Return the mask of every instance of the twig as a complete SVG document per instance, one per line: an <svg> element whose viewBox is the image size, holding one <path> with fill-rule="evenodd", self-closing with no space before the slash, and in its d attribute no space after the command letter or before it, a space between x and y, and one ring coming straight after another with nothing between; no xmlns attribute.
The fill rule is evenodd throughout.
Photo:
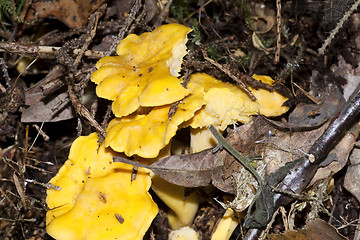
<svg viewBox="0 0 360 240"><path fill-rule="evenodd" d="M136 0L133 6L132 7L128 17L125 22L125 24L121 29L118 34L118 35L107 52L106 52L105 56L109 56L115 53L116 48L117 46L124 37L131 25L135 19L135 17L140 9L141 5L141 1L140 0Z"/></svg>
<svg viewBox="0 0 360 240"><path fill-rule="evenodd" d="M293 85L297 87L301 92L313 102L316 104L320 104L320 103L316 98L312 96L308 93L296 83L294 82L293 81Z"/></svg>
<svg viewBox="0 0 360 240"><path fill-rule="evenodd" d="M107 109L105 115L101 124L102 128L105 129L107 128L108 124L112 111L112 105L110 104L108 104ZM99 138L98 142L101 143L104 141L104 136L100 135Z"/></svg>
<svg viewBox="0 0 360 240"><path fill-rule="evenodd" d="M20 158L18 159L19 175L23 176L23 174L26 170L25 164L26 162L27 156L30 150L29 150L28 146L29 146L28 142L29 138L29 125L26 125L25 132L25 136L24 151L24 155L22 160L21 162Z"/></svg>
<svg viewBox="0 0 360 240"><path fill-rule="evenodd" d="M0 52L7 52L16 53L32 57L37 57L43 59L56 59L58 56L61 47L47 46L27 45L14 42L0 42ZM85 56L92 58L98 59L105 56L105 52L100 51L86 50L84 53ZM79 54L80 50L81 49L75 49L73 52L74 56L75 55Z"/></svg>
<svg viewBox="0 0 360 240"><path fill-rule="evenodd" d="M8 66L7 66L5 61L4 58L0 58L1 69L3 73L4 79L5 77L6 87L9 88L10 86L10 84L11 80L8 73ZM5 87L1 86L1 91L5 92L7 91L5 90L7 89L3 89Z"/></svg>
<svg viewBox="0 0 360 240"><path fill-rule="evenodd" d="M271 228L273 223L275 222L276 217L278 214L280 210L281 209L277 209L274 213L265 230L263 231L259 237L259 240L261 240L265 239Z"/></svg>
<svg viewBox="0 0 360 240"><path fill-rule="evenodd" d="M168 14L170 9L171 3L172 5L173 0L169 0L166 6L165 7L158 16L158 18L154 25L155 28L159 27L163 21L164 21Z"/></svg>
<svg viewBox="0 0 360 240"><path fill-rule="evenodd" d="M19 179L14 171L13 176L13 180L17 191L20 197L20 199L22 203L24 209L26 209L28 204L27 203L25 195L24 187L23 184L20 183Z"/></svg>
<svg viewBox="0 0 360 240"><path fill-rule="evenodd" d="M322 46L318 49L318 53L321 55L324 54L325 50L334 38L335 36L343 26L344 24L355 10L357 9L360 4L360 0L357 0L352 6L344 15L333 30L332 30L330 34L324 42Z"/></svg>
<svg viewBox="0 0 360 240"><path fill-rule="evenodd" d="M43 121L40 127L36 124L31 125L38 131L38 132L43 138L45 141L49 141L50 139L50 138L42 129L42 128L44 124L44 123ZM29 151L31 149L30 147Z"/></svg>
<svg viewBox="0 0 360 240"><path fill-rule="evenodd" d="M207 52L206 54L206 49L201 49L202 51L203 56L205 60L206 60L211 64L215 66L219 69L226 74L236 82L239 83L240 87L244 90L251 99L251 100L255 101L256 99L256 98L247 87L245 83L241 81L239 81L239 79L227 69L223 67L223 66L212 59L208 57Z"/></svg>
<svg viewBox="0 0 360 240"><path fill-rule="evenodd" d="M276 51L274 60L274 64L276 64L278 63L280 59L281 43L281 0L276 0L277 12L277 34Z"/></svg>
<svg viewBox="0 0 360 240"><path fill-rule="evenodd" d="M91 42L94 37L95 36L99 18L100 18L104 11L107 5L105 4L103 4L98 11L97 11L92 15L90 20L92 20L93 21L89 21L89 26L92 25L93 25L92 29L90 31L88 35L87 33L87 37L75 60L74 63L75 69L78 66L82 58Z"/></svg>
<svg viewBox="0 0 360 240"><path fill-rule="evenodd" d="M0 192L2 196L6 199L15 210L19 211L19 209L17 207L11 200L3 190L0 186Z"/></svg>
<svg viewBox="0 0 360 240"><path fill-rule="evenodd" d="M309 152L310 155L313 155L314 159L314 164L319 164L326 157L329 152L341 139L344 134L346 129L350 127L354 120L358 115L360 111L360 84L357 89L355 97L352 100L347 102L340 113L336 118L329 126L326 131L322 134L320 138L317 139L310 149Z"/></svg>
<svg viewBox="0 0 360 240"><path fill-rule="evenodd" d="M99 133L105 137L106 136L106 132L100 125L91 115L88 109L86 109L86 108L76 96L71 85L69 85L68 88L69 96L72 103L76 111L79 115L84 117L89 121L90 125L96 129Z"/></svg>

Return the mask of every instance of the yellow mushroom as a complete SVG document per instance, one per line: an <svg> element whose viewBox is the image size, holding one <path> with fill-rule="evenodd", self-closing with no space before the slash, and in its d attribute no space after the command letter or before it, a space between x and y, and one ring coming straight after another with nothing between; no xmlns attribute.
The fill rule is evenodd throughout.
<svg viewBox="0 0 360 240"><path fill-rule="evenodd" d="M105 138L105 146L109 146L114 150L118 152L123 152L128 156L137 155L144 158L154 158L158 156L160 150L164 148L169 143L171 138L175 135L180 125L194 116L194 113L202 107L204 103L203 94L201 89L192 89L192 85L188 86L192 93L186 97L177 105L177 109L173 116L169 117L169 113L171 105L158 106L151 110L149 114L145 115L131 115L127 117L113 119L109 124L107 130L107 134ZM156 94L152 97L156 98Z"/></svg>
<svg viewBox="0 0 360 240"><path fill-rule="evenodd" d="M191 127L191 148L190 150L192 153L199 152L207 148L214 147L217 143L208 129L209 125L214 125L219 131L223 131L230 124L234 124L239 121L244 123L249 121L251 116L255 114L259 111L259 106L257 102L251 100L241 88L232 84L223 82L203 73L191 74L189 84L198 85L198 88L203 88L205 104L200 110L195 113L195 115L188 123Z"/></svg>
<svg viewBox="0 0 360 240"><path fill-rule="evenodd" d="M216 145L216 142L208 128L211 124L220 132L224 131L228 125L238 122L245 123L249 122L252 115L255 115L260 112L267 116L276 116L284 113L289 109L281 105L288 99L275 92L271 93L265 90L253 90L254 95L260 100L256 101L252 101L249 97L239 86L223 82L203 73L191 74L189 84L193 84L198 86L198 88L203 88L205 104L201 109L197 111L192 119L187 122L191 127L191 152L198 152ZM269 109L271 105L272 111Z"/></svg>
<svg viewBox="0 0 360 240"><path fill-rule="evenodd" d="M130 114L137 110L140 106L147 107L160 106L173 103L183 99L190 92L181 85L181 81L178 78L181 65L182 59L187 53L186 49L187 35L192 29L179 24L168 24L160 27L151 32L144 33L139 36L132 34L121 41L117 48L117 52L118 56L110 56L100 59L96 65L97 69L91 76L91 80L98 85L96 89L97 96L114 101L112 105L112 110L116 117L122 117Z"/></svg>
<svg viewBox="0 0 360 240"><path fill-rule="evenodd" d="M189 195L184 197L185 193L185 188L183 187L172 184L162 179L155 175L152 179L152 188L159 198L170 208L170 212L168 214L168 218L170 226L174 229L179 229L183 227L191 225L194 218L198 209L199 203L199 198L195 192Z"/></svg>
<svg viewBox="0 0 360 240"><path fill-rule="evenodd" d="M169 240L198 240L198 236L196 231L193 229L189 227L183 227L183 228L176 230L172 230L169 235Z"/></svg>
<svg viewBox="0 0 360 240"><path fill-rule="evenodd" d="M282 106L284 102L285 102L289 99L276 92L270 92L266 90L262 89L257 89L257 90L250 87L251 88L249 88L255 97L256 97L258 102L260 106L259 113L268 117L277 116L281 115L286 112L290 109L286 106ZM272 86L276 83L275 82L271 77L263 75L257 75L255 74L251 77L255 79L262 82Z"/></svg>
<svg viewBox="0 0 360 240"><path fill-rule="evenodd" d="M217 225L216 229L213 233L211 239L212 240L228 240L231 236L233 232L239 223L239 222L233 215L233 210L231 209L227 209L219 223Z"/></svg>
<svg viewBox="0 0 360 240"><path fill-rule="evenodd" d="M98 138L95 132L88 136L80 137L75 140L70 150L69 158L55 177L50 180L51 184L60 187L60 190L48 189L46 202L49 208L46 217L47 233L56 239L72 240L79 239L142 239L158 211L157 205L153 201L148 191L151 181L148 170L139 168L135 177L132 181L132 166L121 163L113 162L112 157L116 154L111 150L106 148L102 145L98 146Z"/></svg>

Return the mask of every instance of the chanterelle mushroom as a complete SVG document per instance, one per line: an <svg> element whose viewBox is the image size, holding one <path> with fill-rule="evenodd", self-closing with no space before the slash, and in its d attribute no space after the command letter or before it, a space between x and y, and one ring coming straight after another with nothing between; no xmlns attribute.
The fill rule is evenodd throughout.
<svg viewBox="0 0 360 240"><path fill-rule="evenodd" d="M287 112L289 108L287 106L283 106L283 103L287 101L289 99L276 92L270 92L266 90L262 89L254 89L250 87L250 89L256 98L260 106L259 113L268 117L277 116L281 115L286 112ZM263 75L258 75L255 74L251 77L256 80L260 81L269 85L273 86L275 82L274 81L271 77Z"/></svg>
<svg viewBox="0 0 360 240"><path fill-rule="evenodd" d="M100 59L96 65L97 69L91 76L91 80L97 84L96 92L99 97L105 98L114 101L112 105L112 110L116 117L121 117L126 116L134 112L141 106L147 107L160 106L173 103L182 99L190 92L181 85L181 81L178 78L181 65L182 59L187 52L186 49L187 35L192 29L179 24L169 24L161 26L150 32L144 33L139 36L132 34L121 41L117 48L117 52L118 56L110 56Z"/></svg>
<svg viewBox="0 0 360 240"><path fill-rule="evenodd" d="M239 223L239 222L233 215L233 210L231 209L227 209L219 223L217 225L216 229L213 233L211 239L212 240L228 240L231 236L233 232Z"/></svg>
<svg viewBox="0 0 360 240"><path fill-rule="evenodd" d="M107 149L102 145L98 146L98 138L96 132L86 136L80 137L75 140L70 150L69 158L55 177L51 179L50 183L61 188L60 190L48 189L46 202L49 208L46 217L47 232L56 239L72 240L85 239L142 239L158 211L157 205L153 201L148 191L151 181L148 170L139 168L135 177L132 181L132 166L112 161L112 157L116 154L111 149Z"/></svg>
<svg viewBox="0 0 360 240"><path fill-rule="evenodd" d="M229 125L238 122L246 123L250 121L250 117L260 112L267 116L277 116L284 113L289 109L281 105L288 99L275 92L269 92L265 90L252 90L253 94L259 99L256 101L252 101L249 97L239 86L223 82L203 73L191 74L189 84L198 85L198 88L203 88L205 94L204 96L205 104L201 109L197 111L192 119L188 123L191 127L191 152L197 152L215 146L216 142L207 128L212 124L217 130L222 131ZM267 78L269 84L271 78Z"/></svg>
<svg viewBox="0 0 360 240"><path fill-rule="evenodd" d="M181 102L178 103L176 112L170 117L169 112L171 107L170 105L158 106L151 110L149 114L145 115L131 115L127 117L113 119L109 124L107 130L107 135L105 139L105 145L110 147L117 152L123 152L128 156L137 155L144 158L154 158L158 156L160 150L165 147L176 133L180 125L194 116L194 113L202 107L204 103L203 94L202 90L194 88L195 86L190 84L188 87L192 93L184 98ZM157 98L155 94L153 98Z"/></svg>

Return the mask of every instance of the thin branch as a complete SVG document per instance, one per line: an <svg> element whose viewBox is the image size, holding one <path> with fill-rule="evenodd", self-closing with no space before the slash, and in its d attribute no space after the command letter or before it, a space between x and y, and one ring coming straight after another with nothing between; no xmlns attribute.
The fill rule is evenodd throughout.
<svg viewBox="0 0 360 240"><path fill-rule="evenodd" d="M61 47L47 46L27 45L15 42L0 42L0 52L8 52L20 54L27 56L33 57L37 57L43 59L56 59L58 56ZM90 58L98 59L103 57L105 56L105 52L101 51L85 50L84 55ZM74 55L78 55L80 53L81 49L76 49L72 51Z"/></svg>
<svg viewBox="0 0 360 240"><path fill-rule="evenodd" d="M355 10L357 9L360 4L360 0L357 0L352 6L344 15L333 30L332 30L330 34L324 42L322 46L318 49L318 53L321 55L324 54L325 50L331 42L335 37L335 36L343 26L344 24Z"/></svg>
<svg viewBox="0 0 360 240"><path fill-rule="evenodd" d="M276 0L277 12L277 34L276 51L274 60L274 64L276 64L278 63L280 59L281 41L281 0Z"/></svg>
<svg viewBox="0 0 360 240"><path fill-rule="evenodd" d="M98 11L95 12L91 17L89 22L89 26L92 25L94 26L92 28L87 35L87 37L74 62L75 69L78 66L87 49L90 44L96 33L96 30L98 25L98 21L99 19L103 14L107 5L105 4L103 4Z"/></svg>
<svg viewBox="0 0 360 240"><path fill-rule="evenodd" d="M92 117L90 112L89 111L81 102L76 96L72 87L69 84L68 89L69 96L73 106L78 114L83 117L87 119L92 127L93 127L98 131L99 131L101 135L106 136L106 132L94 118Z"/></svg>
<svg viewBox="0 0 360 240"><path fill-rule="evenodd" d="M10 84L11 80L8 73L8 66L7 66L4 58L0 58L0 61L1 69L3 73L4 79L5 77L6 87L9 88L10 86ZM0 86L1 91L6 92L6 89L2 86Z"/></svg>
<svg viewBox="0 0 360 240"><path fill-rule="evenodd" d="M213 60L214 59L209 58L206 52L206 49L201 49L202 51L203 56L205 60L206 60L211 64L215 66L219 69L226 74L236 82L239 83L240 87L244 90L251 99L251 100L255 101L256 99L256 98L247 87L245 83L239 80L235 75L231 73L229 69L225 68L220 64Z"/></svg>
<svg viewBox="0 0 360 240"><path fill-rule="evenodd" d="M135 19L139 11L141 6L141 2L140 0L136 0L130 11L129 16L126 20L124 25L119 32L117 37L109 49L106 53L105 56L109 56L115 53L116 48L117 46L124 37L131 25Z"/></svg>
<svg viewBox="0 0 360 240"><path fill-rule="evenodd" d="M173 0L169 0L166 6L165 7L158 16L158 18L154 25L155 28L159 27L163 21L164 21L168 14L170 9L171 3L172 5Z"/></svg>

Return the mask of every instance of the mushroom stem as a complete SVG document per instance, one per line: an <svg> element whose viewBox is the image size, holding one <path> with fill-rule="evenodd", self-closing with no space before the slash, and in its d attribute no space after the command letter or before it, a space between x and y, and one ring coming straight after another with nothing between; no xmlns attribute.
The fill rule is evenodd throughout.
<svg viewBox="0 0 360 240"><path fill-rule="evenodd" d="M202 151L206 149L215 147L217 144L217 142L215 138L211 132L207 127L203 128L191 128L190 131L190 153L196 153Z"/></svg>
<svg viewBox="0 0 360 240"><path fill-rule="evenodd" d="M171 231L169 235L169 240L198 240L198 236L196 231L193 229L189 227L183 227L183 228L176 230Z"/></svg>
<svg viewBox="0 0 360 240"><path fill-rule="evenodd" d="M233 210L231 209L227 209L222 218L218 224L216 229L211 238L211 240L228 240L231 236L233 232L239 223L233 215Z"/></svg>
<svg viewBox="0 0 360 240"><path fill-rule="evenodd" d="M185 197L185 188L180 186L175 185L168 182L155 175L152 179L152 189L157 195L171 210L168 215L168 219L171 227L174 229L178 229L182 227L191 225L192 222L196 214L199 204L199 198L195 192Z"/></svg>

